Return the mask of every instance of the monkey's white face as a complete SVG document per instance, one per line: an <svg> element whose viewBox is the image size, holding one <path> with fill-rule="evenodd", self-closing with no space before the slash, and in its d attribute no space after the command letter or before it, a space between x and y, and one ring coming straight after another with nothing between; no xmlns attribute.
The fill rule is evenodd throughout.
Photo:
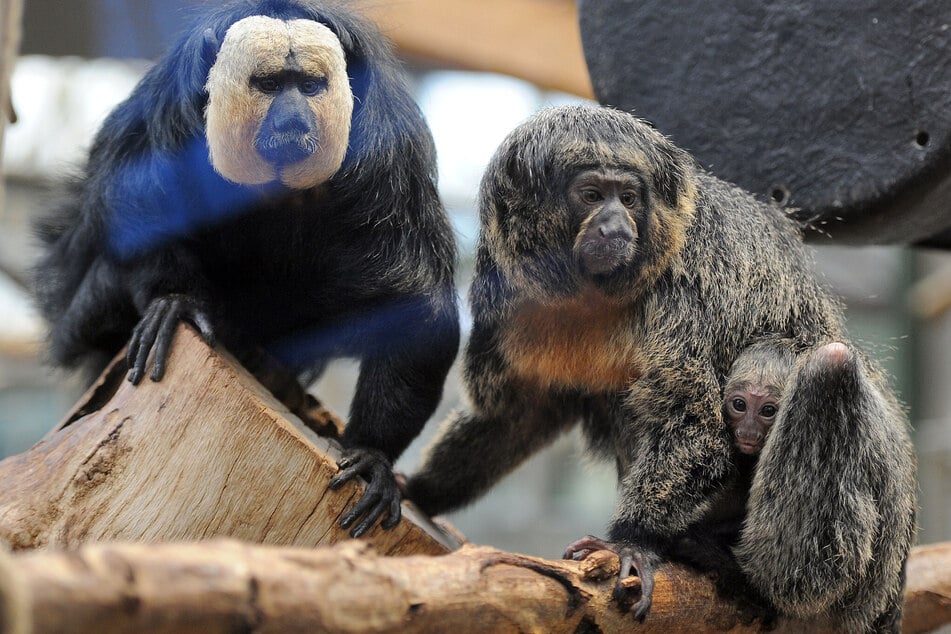
<svg viewBox="0 0 951 634"><path fill-rule="evenodd" d="M212 166L226 179L240 184L255 185L279 181L290 188L307 189L328 180L340 167L346 155L353 107L353 97L347 77L345 55L339 40L326 26L310 20L283 21L263 16L253 16L238 21L228 29L206 83L209 99L206 111L206 131Z"/></svg>

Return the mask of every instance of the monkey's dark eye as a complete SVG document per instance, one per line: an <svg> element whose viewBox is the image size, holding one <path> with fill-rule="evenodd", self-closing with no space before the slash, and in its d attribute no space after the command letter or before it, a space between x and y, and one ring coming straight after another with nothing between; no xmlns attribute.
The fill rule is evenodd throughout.
<svg viewBox="0 0 951 634"><path fill-rule="evenodd" d="M778 410L777 406L771 405L764 405L760 411L760 415L766 418L773 418L777 414Z"/></svg>
<svg viewBox="0 0 951 634"><path fill-rule="evenodd" d="M601 194L598 190L589 188L581 190L580 194L583 201L589 203L594 203L599 201L602 199Z"/></svg>
<svg viewBox="0 0 951 634"><path fill-rule="evenodd" d="M732 405L733 409L739 412L746 412L746 403L743 399L739 398L732 399Z"/></svg>
<svg viewBox="0 0 951 634"><path fill-rule="evenodd" d="M620 200L623 205L628 208L632 208L636 205L637 201L637 196L633 193L625 192L620 195Z"/></svg>
<svg viewBox="0 0 951 634"><path fill-rule="evenodd" d="M282 89L282 85L280 81L272 77L253 77L251 81L252 85L263 92L268 93L274 93L278 92Z"/></svg>
<svg viewBox="0 0 951 634"><path fill-rule="evenodd" d="M299 88L302 93L307 96L313 96L326 89L327 85L327 78L308 78L301 81L299 85Z"/></svg>

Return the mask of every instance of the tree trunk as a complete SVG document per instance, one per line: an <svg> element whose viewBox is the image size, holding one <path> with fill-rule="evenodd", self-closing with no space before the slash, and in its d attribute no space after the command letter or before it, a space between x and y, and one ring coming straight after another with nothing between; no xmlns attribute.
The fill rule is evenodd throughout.
<svg viewBox="0 0 951 634"><path fill-rule="evenodd" d="M350 537L337 523L363 490L362 484L349 484L334 492L326 484L338 472L339 444L316 435L228 355L208 348L191 329L182 326L177 333L166 376L158 383L146 379L137 387L124 380L125 368L120 359L101 377L62 424L28 452L0 461L0 541L15 550L49 546L74 548L86 543L107 540L156 542L231 537L258 543L305 546L331 544ZM383 554L441 554L459 546L460 540L438 527L410 505L403 504L404 521L390 531L376 526L364 537Z"/></svg>
<svg viewBox="0 0 951 634"><path fill-rule="evenodd" d="M4 132L7 122L15 122L16 116L13 108L10 87L10 81L18 52L21 32L22 0L0 0L0 161L2 161L4 142ZM0 201L4 194L2 173L0 176ZM0 214L2 214L2 205L0 205Z"/></svg>
<svg viewBox="0 0 951 634"><path fill-rule="evenodd" d="M742 624L735 610L718 599L711 583L678 566L664 565L658 572L652 611L643 625L619 610L610 597L618 567L616 556L603 550L583 562L540 559L469 545L445 556L379 557L358 541L314 550L247 545L227 539L199 544L97 544L72 552L41 552L0 555L0 634L55 632L66 634L265 632L379 633L480 632L749 632L759 631L758 623ZM918 549L912 556L904 628L906 634L925 632L951 620L951 544ZM817 623L782 622L774 632L823 632ZM629 590L636 595L640 583L632 576Z"/></svg>

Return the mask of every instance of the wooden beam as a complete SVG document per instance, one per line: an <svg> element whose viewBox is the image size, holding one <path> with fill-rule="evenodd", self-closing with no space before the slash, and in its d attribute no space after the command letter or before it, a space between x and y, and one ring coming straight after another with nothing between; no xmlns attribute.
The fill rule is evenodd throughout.
<svg viewBox="0 0 951 634"><path fill-rule="evenodd" d="M361 10L378 24L387 36L391 38L404 56L415 56L441 64L472 70L497 72L525 79L543 88L558 90L592 99L593 93L583 55L575 1L567 0L386 0L361 0Z"/></svg>

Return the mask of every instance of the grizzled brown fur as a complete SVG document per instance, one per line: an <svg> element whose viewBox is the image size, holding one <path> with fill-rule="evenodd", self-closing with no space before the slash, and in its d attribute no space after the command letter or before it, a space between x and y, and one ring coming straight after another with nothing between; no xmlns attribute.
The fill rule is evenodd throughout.
<svg viewBox="0 0 951 634"><path fill-rule="evenodd" d="M656 553L706 519L735 473L731 438L721 413L722 385L735 358L749 345L768 336L793 339L797 354L843 338L841 309L813 278L797 227L784 214L701 170L686 153L632 115L604 108L568 107L543 111L516 129L499 147L481 186L481 232L470 298L474 321L463 370L471 405L449 417L420 471L408 481L409 494L426 512L441 513L471 502L537 450L580 421L593 453L617 462L620 491L608 534L612 542L633 544ZM914 466L905 419L878 374L855 352L853 370L830 372L843 386L825 388L809 353L788 388L786 411L800 411L794 424L773 430L750 495L757 508L749 515L739 553L756 586L785 613L831 616L849 630L877 629L900 609L901 572L913 534L915 494L911 476ZM637 203L618 211L627 198L610 198L612 227L621 226L624 237L601 240L588 226L594 216L579 212L588 199L584 185L575 185L585 173L601 174L606 185L637 193ZM829 401L838 407L838 417L821 418ZM606 259L617 265L605 274L600 264ZM579 235L594 246L579 251ZM631 238L633 251L618 246Z"/></svg>

